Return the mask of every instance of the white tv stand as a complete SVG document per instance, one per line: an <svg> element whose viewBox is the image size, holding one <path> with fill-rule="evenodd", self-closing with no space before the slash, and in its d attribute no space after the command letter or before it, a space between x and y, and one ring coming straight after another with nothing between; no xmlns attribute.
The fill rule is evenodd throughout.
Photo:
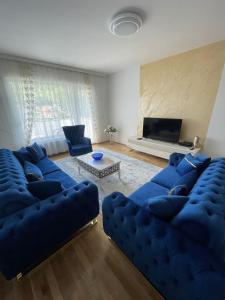
<svg viewBox="0 0 225 300"><path fill-rule="evenodd" d="M129 138L128 139L128 146L132 149L149 154L167 159L168 159L170 155L174 152L177 152L185 154L190 153L194 154L198 153L201 149L202 148L198 148L191 150L190 149L190 148L182 146L178 144L171 143L154 140L145 138L139 139L136 137L131 137Z"/></svg>

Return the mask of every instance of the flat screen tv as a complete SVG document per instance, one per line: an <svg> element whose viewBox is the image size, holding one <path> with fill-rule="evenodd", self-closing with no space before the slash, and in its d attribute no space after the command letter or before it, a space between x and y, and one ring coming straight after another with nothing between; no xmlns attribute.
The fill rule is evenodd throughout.
<svg viewBox="0 0 225 300"><path fill-rule="evenodd" d="M156 118L144 118L143 131L143 136L144 138L148 138L156 140L166 141L167 142L176 143L179 141L182 122L182 119L176 119Z"/></svg>

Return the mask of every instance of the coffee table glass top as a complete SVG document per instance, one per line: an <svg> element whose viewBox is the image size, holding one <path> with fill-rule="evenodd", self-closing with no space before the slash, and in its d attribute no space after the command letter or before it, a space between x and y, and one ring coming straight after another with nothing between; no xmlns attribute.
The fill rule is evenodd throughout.
<svg viewBox="0 0 225 300"><path fill-rule="evenodd" d="M79 162L83 163L90 166L95 169L100 171L113 166L121 162L120 160L110 155L106 154L104 154L102 159L98 161L94 160L91 155L92 155L92 153L88 153L88 154L77 156L75 159Z"/></svg>

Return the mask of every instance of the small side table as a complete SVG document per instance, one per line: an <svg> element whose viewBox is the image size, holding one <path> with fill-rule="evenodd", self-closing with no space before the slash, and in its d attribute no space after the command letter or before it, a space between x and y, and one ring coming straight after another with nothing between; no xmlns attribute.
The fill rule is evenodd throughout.
<svg viewBox="0 0 225 300"><path fill-rule="evenodd" d="M109 143L112 144L113 142L113 138L112 140L114 132L110 132L108 133L109 137Z"/></svg>

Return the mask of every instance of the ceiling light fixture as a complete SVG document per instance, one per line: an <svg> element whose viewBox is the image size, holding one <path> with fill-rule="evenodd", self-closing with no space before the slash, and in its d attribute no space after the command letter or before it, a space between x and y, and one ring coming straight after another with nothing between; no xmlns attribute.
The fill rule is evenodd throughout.
<svg viewBox="0 0 225 300"><path fill-rule="evenodd" d="M114 16L110 23L109 27L110 31L112 34L120 37L124 37L129 36L139 31L141 27L143 22L141 16L136 13L126 12L125 13L121 13Z"/></svg>

